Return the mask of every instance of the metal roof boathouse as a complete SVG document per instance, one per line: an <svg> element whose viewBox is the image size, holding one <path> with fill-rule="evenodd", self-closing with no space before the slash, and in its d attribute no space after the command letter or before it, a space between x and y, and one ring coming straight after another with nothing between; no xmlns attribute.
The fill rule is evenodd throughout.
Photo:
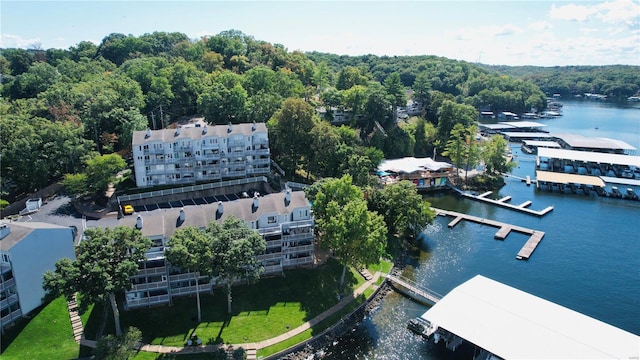
<svg viewBox="0 0 640 360"><path fill-rule="evenodd" d="M471 343L482 350L477 358L492 359L638 359L640 355L640 337L631 333L575 311L477 274L476 276L455 288L420 317L430 323L429 334L436 342L444 341L452 351L464 341Z"/></svg>

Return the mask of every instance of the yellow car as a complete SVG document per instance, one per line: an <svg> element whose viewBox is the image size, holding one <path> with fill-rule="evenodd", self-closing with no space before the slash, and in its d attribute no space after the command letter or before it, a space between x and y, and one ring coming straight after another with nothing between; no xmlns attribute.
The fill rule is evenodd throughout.
<svg viewBox="0 0 640 360"><path fill-rule="evenodd" d="M123 214L128 215L132 214L134 213L134 209L132 205L128 204L123 206Z"/></svg>

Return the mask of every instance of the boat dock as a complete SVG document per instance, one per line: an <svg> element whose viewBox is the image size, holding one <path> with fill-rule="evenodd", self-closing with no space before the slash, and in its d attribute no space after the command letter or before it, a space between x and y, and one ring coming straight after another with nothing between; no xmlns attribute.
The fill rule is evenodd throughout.
<svg viewBox="0 0 640 360"><path fill-rule="evenodd" d="M531 215L539 216L543 216L552 211L554 208L553 206L549 206L541 210L535 210L529 209L533 201L526 201L518 205L512 204L510 203L511 197L507 196L497 200L491 199L487 197L493 193L489 191L479 195L470 194L452 186L450 187L461 195L461 196L475 200L484 202L496 205L513 210L525 213Z"/></svg>
<svg viewBox="0 0 640 360"><path fill-rule="evenodd" d="M499 230L495 233L494 238L500 240L504 240L509 234L512 231L530 235L529 239L517 254L516 259L521 260L529 259L531 255L534 251L544 236L544 232L501 222L456 212L435 208L431 208L440 216L449 216L455 218L448 224L448 228L452 228L462 220L465 220L498 228Z"/></svg>
<svg viewBox="0 0 640 360"><path fill-rule="evenodd" d="M415 282L405 277L401 276L396 276L388 274L383 274L384 277L390 281L394 285L401 286L402 290L399 289L395 286L394 287L406 295L417 301L424 303L430 306L435 305L443 296L435 292L420 286Z"/></svg>

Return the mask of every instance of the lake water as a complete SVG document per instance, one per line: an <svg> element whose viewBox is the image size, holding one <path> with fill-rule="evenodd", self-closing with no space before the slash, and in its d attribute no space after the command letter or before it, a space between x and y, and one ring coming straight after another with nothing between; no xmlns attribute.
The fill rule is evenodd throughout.
<svg viewBox="0 0 640 360"><path fill-rule="evenodd" d="M514 179L506 178L507 184L491 197L511 196L514 205L529 200L533 202L530 208L539 210L553 204L555 210L541 218L446 194L427 197L433 206L497 220L543 231L546 235L528 261L519 261L514 258L528 236L512 232L504 241L494 240L495 228L463 221L451 230L447 226L451 218L438 217L434 224L427 227L420 242L421 253L402 274L441 294L446 294L456 286L478 274L491 278L634 333L640 335L640 202L591 196L542 191ZM425 312L428 308L392 292L383 301L381 306L330 349L326 349L328 359L437 359L470 358L473 354L459 352L453 353L445 349L442 342L436 345L411 334L406 328L407 321ZM624 107L595 102L564 102L564 117L538 121L547 124L549 132L578 134L591 137L605 137L623 140L640 150L640 108L632 106ZM512 145L518 167L512 172L519 176L531 175L535 179L535 158L521 153L518 145Z"/></svg>

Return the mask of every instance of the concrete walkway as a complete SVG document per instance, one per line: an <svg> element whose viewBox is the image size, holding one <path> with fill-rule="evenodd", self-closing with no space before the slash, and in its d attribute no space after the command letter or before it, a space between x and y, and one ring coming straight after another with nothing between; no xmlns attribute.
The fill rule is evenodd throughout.
<svg viewBox="0 0 640 360"><path fill-rule="evenodd" d="M281 342L297 335L309 329L345 307L370 287L374 286L382 274L377 271L374 275L354 291L353 296L348 296L341 299L338 303L309 321L291 330L276 337L258 342L227 345L214 345L186 346L182 347L146 344L142 344L138 350L156 353L188 354L199 353L213 352L217 351L221 348L231 352L233 349L242 348L247 352L247 360L256 359L256 350L264 348ZM80 342L84 346L95 347L96 342L82 338Z"/></svg>

